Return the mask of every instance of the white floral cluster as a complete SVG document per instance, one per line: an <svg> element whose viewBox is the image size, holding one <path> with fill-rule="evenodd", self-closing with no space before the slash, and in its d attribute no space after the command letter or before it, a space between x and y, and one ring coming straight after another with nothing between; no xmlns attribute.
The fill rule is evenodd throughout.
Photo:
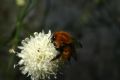
<svg viewBox="0 0 120 80"><path fill-rule="evenodd" d="M17 47L22 51L19 53L17 53L17 55L20 59L20 62L19 60L18 65L22 66L20 67L20 71L21 70L23 74L29 74L27 75L32 77L30 78L33 80L45 79L47 78L49 79L51 75L55 77L56 77L56 73L59 67L58 62L60 61L58 60L51 62L50 60L54 58L57 54L58 53L55 48L52 42L51 41L51 37L52 35L50 30L48 34L46 34L43 32L39 33L35 32L34 35L35 36L30 36L30 38L26 38L26 39L22 41L22 46Z"/></svg>

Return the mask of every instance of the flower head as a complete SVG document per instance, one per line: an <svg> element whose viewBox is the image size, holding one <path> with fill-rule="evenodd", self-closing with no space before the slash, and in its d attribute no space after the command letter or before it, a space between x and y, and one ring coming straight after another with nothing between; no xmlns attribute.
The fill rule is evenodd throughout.
<svg viewBox="0 0 120 80"><path fill-rule="evenodd" d="M18 65L22 66L20 67L20 71L21 70L23 74L29 74L27 75L32 77L30 78L33 80L43 79L50 78L51 74L52 75L55 77L56 77L56 73L59 67L59 63L58 65L59 60L58 60L51 62L51 58L52 60L57 54L58 53L55 48L52 42L51 41L51 37L52 35L50 30L48 34L46 34L43 32L39 33L35 32L34 34L34 38L33 36L30 36L30 38L26 38L26 39L22 41L22 46L17 47L22 51L16 55L20 58L20 62L19 60Z"/></svg>
<svg viewBox="0 0 120 80"><path fill-rule="evenodd" d="M26 4L26 0L16 0L16 4L19 6L24 6Z"/></svg>

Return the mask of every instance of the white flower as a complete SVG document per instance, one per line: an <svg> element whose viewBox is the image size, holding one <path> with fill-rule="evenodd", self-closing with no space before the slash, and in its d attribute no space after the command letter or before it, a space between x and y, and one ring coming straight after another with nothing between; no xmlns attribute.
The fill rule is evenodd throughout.
<svg viewBox="0 0 120 80"><path fill-rule="evenodd" d="M33 36L30 36L30 38L26 38L26 39L22 41L22 46L17 47L22 51L16 55L19 57L20 57L20 62L19 60L18 65L22 66L20 67L20 71L21 70L23 74L29 74L27 75L32 77L30 78L33 80L45 79L50 78L51 75L55 77L56 77L56 73L59 67L59 63L58 65L59 60L58 60L51 62L49 61L52 59L56 56L58 52L56 50L52 42L51 41L51 37L52 35L50 30L48 34L46 34L43 32L39 33L35 32L34 34L34 38Z"/></svg>

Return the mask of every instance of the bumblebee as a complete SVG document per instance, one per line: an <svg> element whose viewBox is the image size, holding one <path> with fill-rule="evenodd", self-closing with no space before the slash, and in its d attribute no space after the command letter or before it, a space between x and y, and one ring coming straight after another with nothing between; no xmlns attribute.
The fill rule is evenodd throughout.
<svg viewBox="0 0 120 80"><path fill-rule="evenodd" d="M59 53L59 54L54 57L51 61L53 61L57 59L60 59L64 61L70 61L71 57L72 57L76 60L77 60L77 56L75 48L75 44L73 43L75 43L71 34L67 32L61 31L57 32L53 33L53 34L52 38L51 38L54 45L56 49ZM82 46L80 43L81 47L82 47Z"/></svg>

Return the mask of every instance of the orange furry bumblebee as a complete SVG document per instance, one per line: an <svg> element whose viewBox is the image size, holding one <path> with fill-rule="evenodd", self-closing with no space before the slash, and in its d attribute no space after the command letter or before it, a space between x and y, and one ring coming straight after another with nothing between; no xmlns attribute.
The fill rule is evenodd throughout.
<svg viewBox="0 0 120 80"><path fill-rule="evenodd" d="M77 60L77 55L76 54L75 47L73 39L73 37L71 36L72 35L67 32L61 31L57 32L55 32L52 37L52 41L54 44L57 51L58 49L59 54L50 61L53 61L57 59L60 59L64 61L68 61L66 60L70 61L71 56L72 57L76 60Z"/></svg>

